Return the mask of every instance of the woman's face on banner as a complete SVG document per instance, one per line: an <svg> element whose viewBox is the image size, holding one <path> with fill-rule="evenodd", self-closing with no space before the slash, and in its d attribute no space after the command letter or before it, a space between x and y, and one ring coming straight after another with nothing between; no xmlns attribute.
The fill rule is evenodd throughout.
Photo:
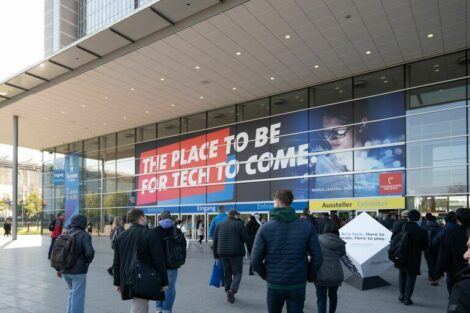
<svg viewBox="0 0 470 313"><path fill-rule="evenodd" d="M322 128L328 128L322 131L323 138L328 142L332 150L338 150L343 149L352 148L354 139L353 134L353 126L346 126L345 127L346 123L336 117L330 116L324 116L322 120Z"/></svg>

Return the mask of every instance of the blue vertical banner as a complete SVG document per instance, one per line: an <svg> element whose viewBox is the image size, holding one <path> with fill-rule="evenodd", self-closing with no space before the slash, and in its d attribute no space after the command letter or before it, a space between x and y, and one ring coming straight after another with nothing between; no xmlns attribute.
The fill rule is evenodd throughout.
<svg viewBox="0 0 470 313"><path fill-rule="evenodd" d="M53 171L53 185L63 185L65 176L64 169L65 158L58 158L54 160Z"/></svg>
<svg viewBox="0 0 470 313"><path fill-rule="evenodd" d="M71 222L71 217L79 213L79 159L80 157L78 153L71 153L66 155L65 162L64 170L65 174L64 189L65 193L65 226L68 226Z"/></svg>

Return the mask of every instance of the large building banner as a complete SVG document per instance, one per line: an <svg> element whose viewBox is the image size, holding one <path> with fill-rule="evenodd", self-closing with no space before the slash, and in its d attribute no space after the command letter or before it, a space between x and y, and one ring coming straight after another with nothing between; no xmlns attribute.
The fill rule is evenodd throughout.
<svg viewBox="0 0 470 313"><path fill-rule="evenodd" d="M201 131L157 140L136 145L136 193L138 206L170 206L211 203L235 202L239 203L271 201L271 192L280 188L292 189L297 200L362 197L381 197L400 196L404 194L405 139L404 112L404 95L399 93L361 100L269 117L220 128Z"/></svg>
<svg viewBox="0 0 470 313"><path fill-rule="evenodd" d="M71 153L66 155L65 160L64 172L65 172L64 188L65 198L65 226L68 226L70 224L72 216L79 214L79 161L80 157L79 153Z"/></svg>

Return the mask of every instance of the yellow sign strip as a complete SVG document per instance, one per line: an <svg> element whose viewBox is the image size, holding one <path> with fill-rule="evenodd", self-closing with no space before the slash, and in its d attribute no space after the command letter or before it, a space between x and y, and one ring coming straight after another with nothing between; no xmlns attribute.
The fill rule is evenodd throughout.
<svg viewBox="0 0 470 313"><path fill-rule="evenodd" d="M346 198L340 199L310 200L309 203L309 208L311 211L352 210L357 210L376 209L380 210L389 209L405 209L405 197L378 197L376 198Z"/></svg>

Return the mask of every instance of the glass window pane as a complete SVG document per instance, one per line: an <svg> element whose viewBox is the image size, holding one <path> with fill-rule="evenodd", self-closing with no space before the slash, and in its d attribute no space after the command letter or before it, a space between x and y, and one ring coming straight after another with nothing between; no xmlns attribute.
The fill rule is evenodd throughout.
<svg viewBox="0 0 470 313"><path fill-rule="evenodd" d="M430 168L426 169L411 169L407 170L407 195L430 195L435 194L458 193L467 192L467 166L458 166L456 167Z"/></svg>
<svg viewBox="0 0 470 313"><path fill-rule="evenodd" d="M69 146L69 151L72 152L78 152L78 153L82 152L82 141L78 141L80 142L71 143Z"/></svg>
<svg viewBox="0 0 470 313"><path fill-rule="evenodd" d="M225 107L220 109L214 110L208 112L208 126L209 128L224 125L231 124L235 122L235 112L236 108L234 104L233 106Z"/></svg>
<svg viewBox="0 0 470 313"><path fill-rule="evenodd" d="M319 106L348 100L352 99L352 79L348 78L334 82L311 87L312 100L311 106Z"/></svg>
<svg viewBox="0 0 470 313"><path fill-rule="evenodd" d="M425 60L412 63L407 65L407 87L412 87L431 83L453 79L466 76L465 58L465 51L459 52Z"/></svg>
<svg viewBox="0 0 470 313"><path fill-rule="evenodd" d="M354 97L358 98L402 89L404 88L404 75L403 70L405 69L401 66L399 66L383 70L374 72L354 77Z"/></svg>
<svg viewBox="0 0 470 313"><path fill-rule="evenodd" d="M116 134L112 134L108 135L101 137L100 144L100 149L108 149L116 147Z"/></svg>
<svg viewBox="0 0 470 313"><path fill-rule="evenodd" d="M302 89L295 91L271 97L271 114L278 114L298 110L303 109L308 107L308 89Z"/></svg>
<svg viewBox="0 0 470 313"><path fill-rule="evenodd" d="M201 130L206 128L206 114L204 111L203 113L193 114L195 115L186 116L181 118L181 129L183 133L188 132L194 131Z"/></svg>
<svg viewBox="0 0 470 313"><path fill-rule="evenodd" d="M162 138L170 136L179 134L180 132L180 118L172 120L163 122L157 124L158 129L157 134L158 134L158 138Z"/></svg>
<svg viewBox="0 0 470 313"><path fill-rule="evenodd" d="M432 167L454 165L462 165L466 164L467 156L466 141L466 137L458 137L449 139L430 141L426 141L414 143L409 143L407 146L407 165L409 168L424 167Z"/></svg>
<svg viewBox="0 0 470 313"><path fill-rule="evenodd" d="M101 151L100 153L100 157L102 160L104 168L103 176L106 178L112 177L116 176L116 149L114 148L115 149L110 149Z"/></svg>
<svg viewBox="0 0 470 313"><path fill-rule="evenodd" d="M138 142L140 142L152 140L156 139L156 124L152 124L150 125L149 125L138 128L137 141Z"/></svg>
<svg viewBox="0 0 470 313"><path fill-rule="evenodd" d="M117 136L117 146L121 146L125 145L134 144L135 142L135 129L129 129L131 130L126 130L118 133Z"/></svg>
<svg viewBox="0 0 470 313"><path fill-rule="evenodd" d="M243 103L239 104L238 103L237 120L239 121L243 121L258 118L264 117L269 115L269 98L265 98Z"/></svg>
<svg viewBox="0 0 470 313"><path fill-rule="evenodd" d="M84 141L84 147L83 152L85 153L97 151L99 150L99 137L97 137L95 138L89 139Z"/></svg>
<svg viewBox="0 0 470 313"><path fill-rule="evenodd" d="M420 107L447 103L452 102L456 102L460 101L465 100L466 88L465 84L465 80L461 80L437 85L409 90L407 92L407 107L411 109Z"/></svg>
<svg viewBox="0 0 470 313"><path fill-rule="evenodd" d="M61 155L68 153L69 149L68 151L68 145L67 144L60 146L56 147L56 153L59 154L63 154ZM58 157L56 154L56 158Z"/></svg>

